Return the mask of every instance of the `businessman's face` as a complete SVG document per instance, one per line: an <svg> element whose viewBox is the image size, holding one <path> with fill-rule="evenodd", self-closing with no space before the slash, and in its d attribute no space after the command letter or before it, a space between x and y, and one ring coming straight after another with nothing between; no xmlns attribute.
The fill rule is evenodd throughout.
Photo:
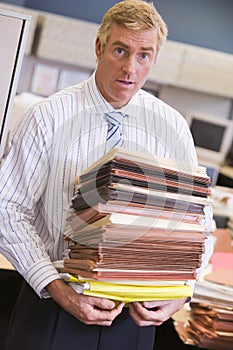
<svg viewBox="0 0 233 350"><path fill-rule="evenodd" d="M131 30L120 25L114 24L111 28L108 40L102 52L99 39L96 40L96 53L98 60L98 65L96 75L96 82L100 91L106 100L115 108L119 108L127 104L132 97L144 84L152 67L156 61L157 56L158 38L157 29L137 30Z"/></svg>

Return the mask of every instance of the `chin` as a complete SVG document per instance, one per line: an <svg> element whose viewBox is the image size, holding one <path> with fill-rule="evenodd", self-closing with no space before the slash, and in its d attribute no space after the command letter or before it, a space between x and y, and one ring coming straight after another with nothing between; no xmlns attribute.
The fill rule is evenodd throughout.
<svg viewBox="0 0 233 350"><path fill-rule="evenodd" d="M116 96L115 101L117 101L121 102L125 104L127 104L130 100L135 94L137 91L134 92L126 95L127 94L118 94L120 95Z"/></svg>

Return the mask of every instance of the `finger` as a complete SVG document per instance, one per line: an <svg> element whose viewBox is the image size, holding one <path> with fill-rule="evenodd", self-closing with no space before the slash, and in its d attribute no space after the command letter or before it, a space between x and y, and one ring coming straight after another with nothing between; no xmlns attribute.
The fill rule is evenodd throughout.
<svg viewBox="0 0 233 350"><path fill-rule="evenodd" d="M122 302L118 304L116 304L116 308L119 312L120 313L125 305L126 304Z"/></svg>
<svg viewBox="0 0 233 350"><path fill-rule="evenodd" d="M160 323L157 323L151 320L145 320L142 316L142 315L138 313L134 305L131 304L129 307L129 313L131 317L138 326L141 327L155 325L160 325Z"/></svg>
<svg viewBox="0 0 233 350"><path fill-rule="evenodd" d="M99 319L94 321L94 322L88 324L94 324L104 326L111 326L111 325L114 320L121 312L123 307L124 307L124 303L122 303L118 305L117 306L114 310L108 311L103 311L99 310L96 312L100 312L99 317L101 318ZM102 319L103 318L105 319Z"/></svg>
<svg viewBox="0 0 233 350"><path fill-rule="evenodd" d="M135 310L137 310L138 314L145 320L152 320L158 322L163 322L167 320L170 316L169 309L170 302L166 301L160 301L158 302L145 302L141 304L142 303L134 303Z"/></svg>
<svg viewBox="0 0 233 350"><path fill-rule="evenodd" d="M115 302L111 300L104 298L91 297L93 298L92 301L93 301L95 306L100 309L105 310L111 310L115 308L116 306Z"/></svg>
<svg viewBox="0 0 233 350"><path fill-rule="evenodd" d="M132 303L134 304L130 304L129 309L130 315L139 327L140 326L147 326L154 325L158 326L162 324L164 320L162 319L160 313L157 311L152 311L145 308L139 303Z"/></svg>
<svg viewBox="0 0 233 350"><path fill-rule="evenodd" d="M131 304L132 312L136 317L139 320L151 321L152 319L152 311L147 309L140 303L136 302L136 303Z"/></svg>
<svg viewBox="0 0 233 350"><path fill-rule="evenodd" d="M113 320L122 312L122 309L124 305L124 303L121 303L114 308L115 309L110 310L98 309L100 308L95 309L87 316L88 318L88 324L96 324L100 325L109 326L111 325Z"/></svg>
<svg viewBox="0 0 233 350"><path fill-rule="evenodd" d="M156 301L148 301L142 302L142 304L145 308L150 309L157 309L155 308L160 307L167 304L167 300L162 300L164 301L158 300Z"/></svg>
<svg viewBox="0 0 233 350"><path fill-rule="evenodd" d="M115 307L114 308L110 310L102 309L95 309L96 316L98 314L101 320L107 320L111 321L112 320L118 315L121 313L124 306L124 303L121 303Z"/></svg>

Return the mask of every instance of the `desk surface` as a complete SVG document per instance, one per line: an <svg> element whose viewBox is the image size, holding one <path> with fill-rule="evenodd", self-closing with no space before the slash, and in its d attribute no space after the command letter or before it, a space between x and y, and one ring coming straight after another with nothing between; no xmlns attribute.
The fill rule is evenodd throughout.
<svg viewBox="0 0 233 350"><path fill-rule="evenodd" d="M14 268L11 264L5 257L0 254L0 269L10 270L14 270Z"/></svg>

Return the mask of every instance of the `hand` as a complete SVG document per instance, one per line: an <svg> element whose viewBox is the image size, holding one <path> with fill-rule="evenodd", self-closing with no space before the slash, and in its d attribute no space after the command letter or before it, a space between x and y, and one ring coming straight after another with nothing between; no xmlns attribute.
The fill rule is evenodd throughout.
<svg viewBox="0 0 233 350"><path fill-rule="evenodd" d="M141 303L137 302L129 304L129 311L130 315L135 322L139 326L147 326L154 325L158 326L167 320L176 312L181 309L186 301L186 297L181 299L170 300L160 301L150 301Z"/></svg>
<svg viewBox="0 0 233 350"><path fill-rule="evenodd" d="M69 286L61 280L55 280L48 285L46 289L54 300L64 309L75 317L80 321L88 325L94 325L110 326L115 318L121 313L124 303L121 303L116 306L112 300L107 299L88 296L83 295L76 292Z"/></svg>

